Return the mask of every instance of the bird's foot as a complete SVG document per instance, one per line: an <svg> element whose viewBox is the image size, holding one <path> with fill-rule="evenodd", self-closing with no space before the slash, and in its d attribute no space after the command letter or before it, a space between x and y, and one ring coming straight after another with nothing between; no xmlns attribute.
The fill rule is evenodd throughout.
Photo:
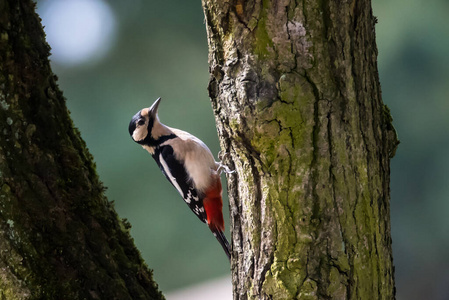
<svg viewBox="0 0 449 300"><path fill-rule="evenodd" d="M220 161L216 164L218 165L217 171L220 175L223 172L227 174L231 174L235 172L235 170L231 170L228 166L223 163L223 161L229 157L229 153L221 151L218 153L218 157Z"/></svg>

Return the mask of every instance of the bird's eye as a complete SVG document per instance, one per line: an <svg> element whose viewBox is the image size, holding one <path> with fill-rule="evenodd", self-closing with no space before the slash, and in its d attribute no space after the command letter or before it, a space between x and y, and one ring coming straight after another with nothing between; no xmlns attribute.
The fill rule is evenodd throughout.
<svg viewBox="0 0 449 300"><path fill-rule="evenodd" d="M144 125L145 123L146 122L142 119L138 120L137 124L140 126Z"/></svg>

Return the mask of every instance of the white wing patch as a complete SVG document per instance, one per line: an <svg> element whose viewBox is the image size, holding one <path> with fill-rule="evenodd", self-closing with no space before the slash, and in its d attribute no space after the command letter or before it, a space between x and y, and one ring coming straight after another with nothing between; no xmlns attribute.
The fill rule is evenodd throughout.
<svg viewBox="0 0 449 300"><path fill-rule="evenodd" d="M159 155L159 160L163 168L165 173L169 179L170 181L180 194L183 198L184 197L183 192L181 188L177 182L175 177L171 174L170 170L167 164L163 158L162 154Z"/></svg>
<svg viewBox="0 0 449 300"><path fill-rule="evenodd" d="M192 191L189 189L187 193L187 197L184 199L186 203L187 202L189 204L191 203L192 199L196 202L200 200L199 199L198 196L194 196L192 195Z"/></svg>

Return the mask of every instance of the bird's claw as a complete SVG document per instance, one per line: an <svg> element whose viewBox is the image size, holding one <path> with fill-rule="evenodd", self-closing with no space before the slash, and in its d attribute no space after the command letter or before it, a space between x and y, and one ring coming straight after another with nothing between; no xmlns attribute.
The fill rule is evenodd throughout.
<svg viewBox="0 0 449 300"><path fill-rule="evenodd" d="M227 159L229 157L229 153L221 151L219 151L218 156L219 159L217 171L220 175L223 172L227 174L231 174L235 172L235 170L231 170L228 166L223 163L223 160Z"/></svg>

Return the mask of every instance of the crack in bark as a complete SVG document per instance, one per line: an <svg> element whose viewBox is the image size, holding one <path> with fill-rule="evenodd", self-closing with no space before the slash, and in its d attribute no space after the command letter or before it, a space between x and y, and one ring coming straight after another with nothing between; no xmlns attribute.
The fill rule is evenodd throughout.
<svg viewBox="0 0 449 300"><path fill-rule="evenodd" d="M235 212L246 216L234 216L242 223L232 222L237 233L235 239L247 239L239 242L242 248L249 240L252 253L238 253L240 262L246 263L245 270L248 274L234 273L234 280L240 280L234 291L237 299L245 299L258 296L262 299L276 298L277 293L300 296L303 288L306 295L328 298L332 295L328 288L336 289L343 298L364 297L371 286L356 287L366 281L359 269L360 265L371 265L371 259L380 260L380 240L378 236L371 237L367 229L374 216L386 214L382 196L365 200L366 196L375 197L378 181L388 180L388 175L367 184L359 180L372 180L377 171L374 159L383 154L376 149L369 152L372 130L383 125L373 113L378 109L376 87L371 87L372 79L368 73L359 72L376 66L368 52L355 57L370 38L367 31L370 27L361 27L368 15L367 11L359 12L360 8L368 7L366 3L355 3L324 1L318 3L303 1L280 2L232 0L226 4L212 3L215 10L223 6L226 13L208 16L217 24L227 22L229 26L224 33L210 21L212 27L217 31L213 37L222 40L210 44L210 60L213 75L210 82L210 92L216 114L242 112L233 118L217 118L227 130L235 160L244 160L235 166L245 168L246 174L235 179L249 184L249 199L234 199L239 207ZM278 107L295 109L301 113L301 125L293 125L276 116ZM264 226L271 223L271 232L256 229L253 236L237 226ZM305 204L304 210L296 211L295 192L289 190L299 188L304 198L299 205ZM303 147L299 165L308 170L299 170L293 164L296 147ZM295 261L292 248L308 252L304 261ZM300 271L301 280L289 281L283 277ZM279 136L283 144L272 145L271 134ZM385 144L386 137L375 135L375 142ZM370 106L362 100L367 95L373 99ZM373 247L367 255L360 247ZM307 230L311 240L304 238L303 230ZM306 214L308 221L295 220ZM369 127L362 119L371 117ZM289 243L290 250L281 248L284 243ZM300 178L301 186L296 186L296 177ZM225 51L214 47L223 47L226 41ZM248 292L241 289L246 287L253 290ZM385 160L377 162L384 167ZM284 220L277 220L275 216L281 216ZM279 211L269 207L274 204ZM355 7L356 12L347 14ZM360 135L367 127L369 131ZM305 134L294 131L305 130ZM233 194L240 198L244 194ZM357 30L352 33L351 25ZM296 89L289 85L296 84Z"/></svg>
<svg viewBox="0 0 449 300"><path fill-rule="evenodd" d="M327 126L328 134L329 157L331 163L329 169L329 174L330 184L332 187L332 196L334 208L334 211L336 215L336 220L338 224L341 237L342 243L346 243L346 236L341 223L341 216L339 210L339 206L336 197L336 191L335 176L332 171L336 167L337 161L333 154L334 150L332 144L333 137L332 124L331 112L328 112L327 118L328 120L328 128ZM339 273L342 273L340 267L338 266ZM346 272L344 272L344 276L348 277Z"/></svg>

